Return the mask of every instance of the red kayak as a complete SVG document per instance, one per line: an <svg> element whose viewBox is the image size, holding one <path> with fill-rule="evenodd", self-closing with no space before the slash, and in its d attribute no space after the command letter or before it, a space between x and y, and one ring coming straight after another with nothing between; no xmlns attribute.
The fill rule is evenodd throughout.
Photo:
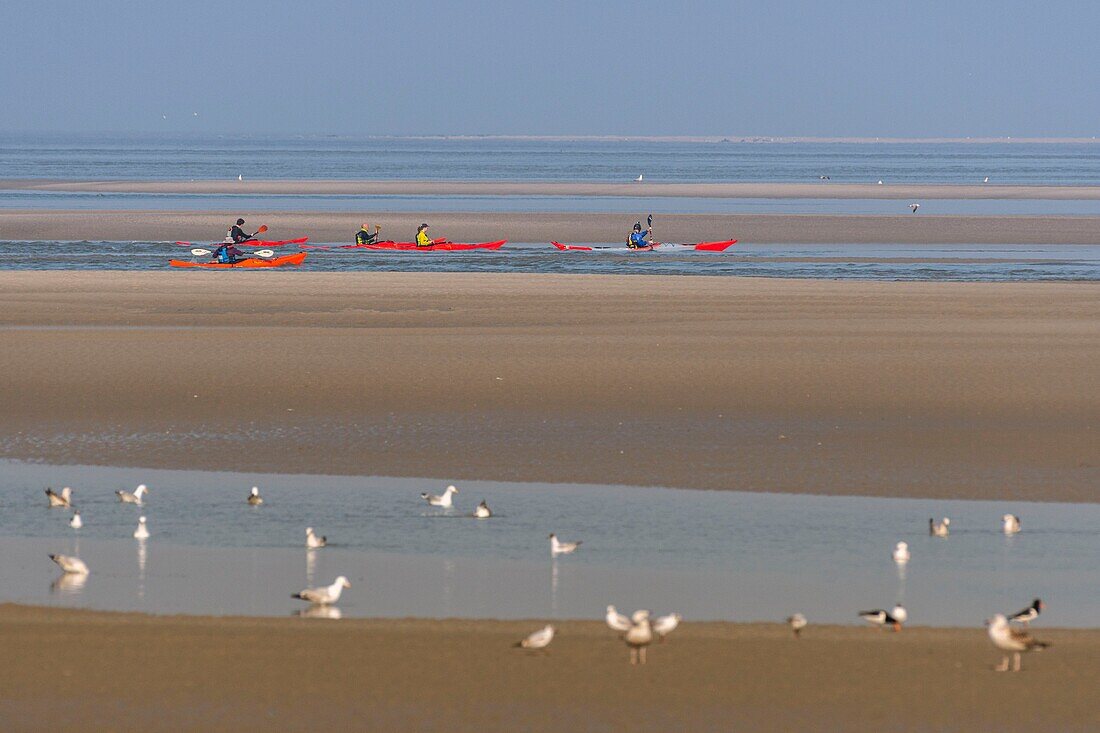
<svg viewBox="0 0 1100 733"><path fill-rule="evenodd" d="M258 240L254 239L239 244L239 246L265 248L276 247L288 245L303 244L308 241L309 237L303 237L299 238L286 240ZM184 246L194 246L191 242L181 241L176 241L174 244ZM226 242L220 242L204 246L217 248Z"/></svg>
<svg viewBox="0 0 1100 733"><path fill-rule="evenodd" d="M169 265L173 267L188 268L220 269L243 268L269 268L301 265L307 255L304 251L293 254L269 259L255 258L244 259L234 263L200 262L177 260L170 260Z"/></svg>
<svg viewBox="0 0 1100 733"><path fill-rule="evenodd" d="M603 251L626 252L638 252L658 250L671 250L677 248L682 248L697 251L721 252L737 243L736 239L719 241L694 243L695 244L661 243L657 242L645 247L635 248L623 247L599 247L579 245L567 245L552 240L551 244L560 251Z"/></svg>
<svg viewBox="0 0 1100 733"><path fill-rule="evenodd" d="M355 245L346 245L341 248L350 249L386 250L417 251L455 251L478 250L496 250L501 248L508 240L478 243L457 243L444 240L435 240L431 246L420 247L413 242L404 242L382 241L371 244Z"/></svg>

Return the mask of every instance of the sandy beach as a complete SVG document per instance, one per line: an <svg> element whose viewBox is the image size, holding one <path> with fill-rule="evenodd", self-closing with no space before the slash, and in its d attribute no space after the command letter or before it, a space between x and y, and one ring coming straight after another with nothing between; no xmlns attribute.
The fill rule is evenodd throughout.
<svg viewBox="0 0 1100 733"><path fill-rule="evenodd" d="M811 627L799 641L781 624L686 623L666 644L653 646L646 666L630 668L626 647L600 622L564 621L548 655L531 654L510 645L545 622L340 620L153 617L2 605L0 609L0 639L8 662L0 668L0 714L6 731L79 729L83 731L220 731L353 729L403 731L722 730L793 731L1012 731L1100 729L1100 708L1093 693L1099 683L1100 631L1036 630L1054 648L1026 657L1021 674L995 674L989 668L1001 660L982 629L907 629L898 634L857 627Z"/></svg>
<svg viewBox="0 0 1100 733"><path fill-rule="evenodd" d="M1100 287L1095 284L961 284L800 281L691 277L266 272L260 273L0 272L0 319L5 346L0 352L0 453L5 456L66 463L594 483L837 494L1080 501L1100 500L1100 445L1097 441Z"/></svg>

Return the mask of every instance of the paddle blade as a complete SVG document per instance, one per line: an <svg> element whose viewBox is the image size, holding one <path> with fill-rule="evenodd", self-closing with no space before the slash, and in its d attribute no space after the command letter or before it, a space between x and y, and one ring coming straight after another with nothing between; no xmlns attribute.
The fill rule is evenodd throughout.
<svg viewBox="0 0 1100 733"><path fill-rule="evenodd" d="M271 257L275 254L273 250L269 249L263 249L255 251L250 256L267 257Z"/></svg>
<svg viewBox="0 0 1100 733"><path fill-rule="evenodd" d="M268 231L268 229L267 225L261 225L257 231L258 232L255 233L260 234L264 233Z"/></svg>
<svg viewBox="0 0 1100 733"><path fill-rule="evenodd" d="M652 214L649 214L647 220L647 227L652 228L653 221L653 217Z"/></svg>
<svg viewBox="0 0 1100 733"><path fill-rule="evenodd" d="M190 250L190 251L193 256L208 256L212 254L211 250L200 248L194 248Z"/></svg>

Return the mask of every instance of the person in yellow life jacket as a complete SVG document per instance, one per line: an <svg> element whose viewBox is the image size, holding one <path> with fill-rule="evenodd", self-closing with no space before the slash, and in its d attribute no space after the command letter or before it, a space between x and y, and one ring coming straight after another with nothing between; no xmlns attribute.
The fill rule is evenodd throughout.
<svg viewBox="0 0 1100 733"><path fill-rule="evenodd" d="M369 223L363 223L360 229L356 234L355 241L357 245L361 245L374 244L377 240L378 235L381 229L380 225L375 225L373 233L369 231Z"/></svg>
<svg viewBox="0 0 1100 733"><path fill-rule="evenodd" d="M417 228L416 239L416 247L428 247L433 245L434 243L426 231L429 227L428 223L423 223Z"/></svg>

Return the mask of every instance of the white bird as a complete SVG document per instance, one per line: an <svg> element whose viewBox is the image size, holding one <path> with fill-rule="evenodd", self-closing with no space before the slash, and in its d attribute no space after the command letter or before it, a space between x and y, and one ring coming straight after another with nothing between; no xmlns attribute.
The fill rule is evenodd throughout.
<svg viewBox="0 0 1100 733"><path fill-rule="evenodd" d="M820 180L825 181L830 180L830 177L827 175L823 175L819 176L819 178Z"/></svg>
<svg viewBox="0 0 1100 733"><path fill-rule="evenodd" d="M258 506L263 504L263 500L260 495L258 487L253 486L247 499L248 504L252 506Z"/></svg>
<svg viewBox="0 0 1100 733"><path fill-rule="evenodd" d="M72 503L72 489L69 487L63 487L60 492L54 492L51 488L47 488L45 491L49 504L49 508L64 507L71 507Z"/></svg>
<svg viewBox="0 0 1100 733"><path fill-rule="evenodd" d="M892 554L894 562L900 565L908 563L911 558L911 554L907 543L903 541L898 541Z"/></svg>
<svg viewBox="0 0 1100 733"><path fill-rule="evenodd" d="M542 650L546 649L553 639L556 631L553 625L548 625L532 633L514 645L514 646L526 649L538 650Z"/></svg>
<svg viewBox="0 0 1100 733"><path fill-rule="evenodd" d="M50 554L49 558L59 566L65 574L74 574L85 575L90 572L88 567L80 558L58 554Z"/></svg>
<svg viewBox="0 0 1100 733"><path fill-rule="evenodd" d="M1005 535L1013 535L1021 531L1021 525L1019 517L1011 514L1005 514L1003 517L1003 531Z"/></svg>
<svg viewBox="0 0 1100 733"><path fill-rule="evenodd" d="M614 605L608 605L606 613L605 620L609 628L615 631L626 632L631 626L631 619L625 615L618 612Z"/></svg>
<svg viewBox="0 0 1100 733"><path fill-rule="evenodd" d="M907 612L905 608L898 603L891 612L883 609L877 609L859 612L859 617L871 624L883 627L889 625L893 627L895 632L900 631L902 625L907 619Z"/></svg>
<svg viewBox="0 0 1100 733"><path fill-rule="evenodd" d="M553 532L549 536L552 557L562 554L570 554L576 551L582 543L582 541L566 542L561 542Z"/></svg>
<svg viewBox="0 0 1100 733"><path fill-rule="evenodd" d="M447 508L453 507L453 495L458 493L458 489L453 485L449 485L442 495L434 495L426 493L421 493L421 498L428 502L429 505Z"/></svg>
<svg viewBox="0 0 1100 733"><path fill-rule="evenodd" d="M1003 614L997 614L991 619L987 620L989 637L994 645L1004 652L1012 652L1014 657L1013 671L1018 672L1021 667L1021 653L1045 648L1051 645L1045 642L1038 641L1027 632L1010 627L1006 618ZM994 667L995 671L1004 672L1009 670L1009 657L1006 653L1000 665Z"/></svg>
<svg viewBox="0 0 1100 733"><path fill-rule="evenodd" d="M877 183L877 185L883 185L883 181L882 180L878 180Z"/></svg>
<svg viewBox="0 0 1100 733"><path fill-rule="evenodd" d="M489 518L493 515L485 500L484 499L476 508L473 515L475 518L482 519Z"/></svg>
<svg viewBox="0 0 1100 733"><path fill-rule="evenodd" d="M801 613L796 613L786 619L793 632L795 637L799 639L801 631L809 624L807 618Z"/></svg>
<svg viewBox="0 0 1100 733"><path fill-rule="evenodd" d="M315 549L327 546L327 537L323 536L317 536L312 527L307 527L306 532L306 547L309 549Z"/></svg>
<svg viewBox="0 0 1100 733"><path fill-rule="evenodd" d="M933 518L929 518L929 534L938 537L947 537L949 533L950 518L944 517L942 522L936 523Z"/></svg>
<svg viewBox="0 0 1100 733"><path fill-rule="evenodd" d="M1025 626L1037 618L1046 605L1039 598L1035 598L1032 604L1026 608L1008 617L1009 621L1023 624Z"/></svg>
<svg viewBox="0 0 1100 733"><path fill-rule="evenodd" d="M79 529L83 527L83 522L80 513L76 511L73 515L69 522L69 526L74 529Z"/></svg>
<svg viewBox="0 0 1100 733"><path fill-rule="evenodd" d="M239 174L238 177L238 181L243 181L243 174Z"/></svg>
<svg viewBox="0 0 1100 733"><path fill-rule="evenodd" d="M641 174L640 173L636 180L638 182L642 182L643 180L643 175Z"/></svg>
<svg viewBox="0 0 1100 733"><path fill-rule="evenodd" d="M139 517L139 523L132 536L137 539L146 539L150 537L146 522L146 517L144 516Z"/></svg>
<svg viewBox="0 0 1100 733"><path fill-rule="evenodd" d="M143 497L148 491L146 484L140 484L132 493L124 490L116 490L115 492L120 502L135 504L139 506L143 504Z"/></svg>
<svg viewBox="0 0 1100 733"><path fill-rule="evenodd" d="M622 637L624 641L630 649L631 665L646 664L646 649L653 639L653 630L649 618L649 610L638 610L631 617L631 626Z"/></svg>
<svg viewBox="0 0 1100 733"><path fill-rule="evenodd" d="M351 584L345 576L338 576L332 585L315 588L308 588L291 595L291 597L307 601L315 605L329 605L338 602L344 588L351 589Z"/></svg>
<svg viewBox="0 0 1100 733"><path fill-rule="evenodd" d="M988 176L984 178L983 183L988 183L990 179L989 178Z"/></svg>
<svg viewBox="0 0 1100 733"><path fill-rule="evenodd" d="M652 623L652 630L658 637L662 643L668 635L677 628L682 620L682 615L678 613L674 613L656 618Z"/></svg>
<svg viewBox="0 0 1100 733"><path fill-rule="evenodd" d="M909 207L913 213L916 213L918 209L922 206L918 203L910 203Z"/></svg>

